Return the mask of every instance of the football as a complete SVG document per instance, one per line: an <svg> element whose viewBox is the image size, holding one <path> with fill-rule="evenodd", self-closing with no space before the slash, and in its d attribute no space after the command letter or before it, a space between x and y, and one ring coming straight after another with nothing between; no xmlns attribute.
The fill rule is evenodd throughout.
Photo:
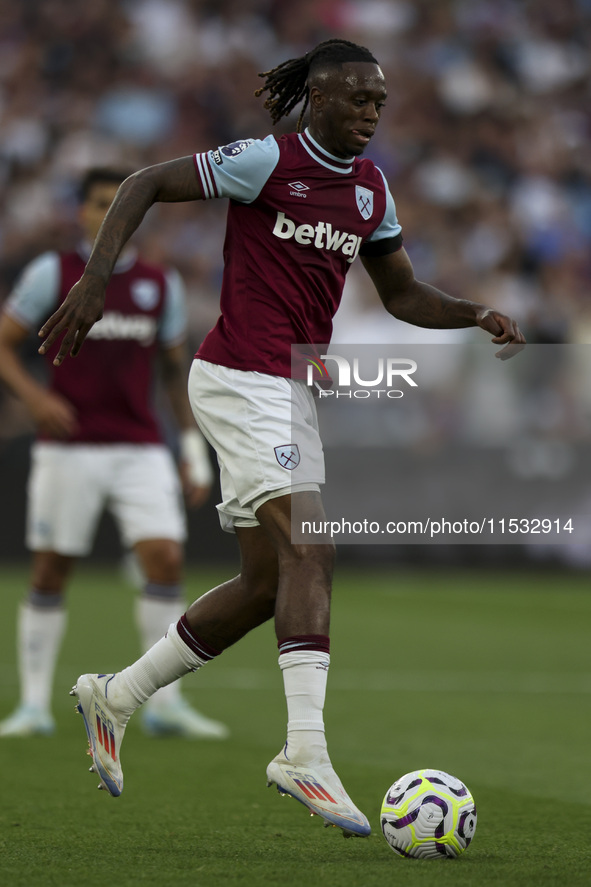
<svg viewBox="0 0 591 887"><path fill-rule="evenodd" d="M388 790L383 801L380 818L382 833L394 852L404 857L424 859L440 859L460 856L468 847L474 836L477 818L473 797L465 784L458 779L440 770L424 769L411 772L398 779Z"/></svg>

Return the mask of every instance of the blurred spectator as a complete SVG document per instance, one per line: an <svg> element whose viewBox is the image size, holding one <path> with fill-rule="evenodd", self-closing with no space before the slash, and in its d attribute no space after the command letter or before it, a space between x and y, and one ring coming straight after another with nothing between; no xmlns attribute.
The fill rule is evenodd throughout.
<svg viewBox="0 0 591 887"><path fill-rule="evenodd" d="M369 46L383 64L391 96L369 153L388 176L416 273L456 295L494 303L519 318L531 342L591 342L591 156L589 149L591 129L591 2L587 0L389 0L98 0L89 5L64 0L0 1L0 301L6 296L18 272L31 257L65 239L72 230L75 207L73 185L82 169L94 164L117 163L139 167L241 138L268 135L267 113L252 95L256 74L330 36L342 36ZM156 260L178 265L187 281L191 307L191 334L196 345L217 316L224 206L155 210L139 232ZM338 323L355 322L371 300L353 280L345 295L351 301ZM8 407L6 396L0 393L0 412Z"/></svg>

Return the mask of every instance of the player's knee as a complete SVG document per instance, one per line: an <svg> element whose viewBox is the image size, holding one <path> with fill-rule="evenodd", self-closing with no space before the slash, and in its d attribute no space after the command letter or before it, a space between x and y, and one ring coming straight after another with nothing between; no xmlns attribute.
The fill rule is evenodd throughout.
<svg viewBox="0 0 591 887"><path fill-rule="evenodd" d="M282 568L291 566L296 568L316 570L327 575L331 575L334 567L336 549L333 543L328 542L317 544L292 544L283 550L280 561Z"/></svg>
<svg viewBox="0 0 591 887"><path fill-rule="evenodd" d="M31 577L31 585L38 592L45 595L62 595L72 567L72 559L57 554L53 552L39 552L34 555Z"/></svg>
<svg viewBox="0 0 591 887"><path fill-rule="evenodd" d="M176 584L181 582L184 557L181 545L175 541L162 539L163 540L150 540L139 543L136 550L142 569L148 581L166 585Z"/></svg>
<svg viewBox="0 0 591 887"><path fill-rule="evenodd" d="M248 597L252 600L256 599L263 604L266 602L273 606L277 595L278 585L278 571L276 562L270 562L263 565L260 564L255 567L243 567L240 577L240 581L243 589Z"/></svg>

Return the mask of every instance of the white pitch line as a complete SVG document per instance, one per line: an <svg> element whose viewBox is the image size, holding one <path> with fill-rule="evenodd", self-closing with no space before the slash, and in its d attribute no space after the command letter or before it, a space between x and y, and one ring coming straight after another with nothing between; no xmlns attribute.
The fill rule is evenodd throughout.
<svg viewBox="0 0 591 887"><path fill-rule="evenodd" d="M458 693L587 695L591 694L591 672L525 672L495 671L480 672L460 671L406 671L366 669L343 669L333 666L329 674L329 690L337 692ZM271 668L217 668L213 665L197 676L191 686L218 689L234 689L246 691L284 691L280 674ZM13 688L18 684L15 665L0 663L0 687ZM75 679L70 671L62 668L58 669L56 690Z"/></svg>
<svg viewBox="0 0 591 887"><path fill-rule="evenodd" d="M504 671L480 672L398 672L394 670L345 670L333 667L329 675L329 687L331 691L389 692L490 693L585 695L591 694L591 672L575 673L537 672L517 673ZM214 688L229 688L247 690L282 690L281 680L268 669L236 669L226 668L216 673L213 669L203 676L203 685Z"/></svg>

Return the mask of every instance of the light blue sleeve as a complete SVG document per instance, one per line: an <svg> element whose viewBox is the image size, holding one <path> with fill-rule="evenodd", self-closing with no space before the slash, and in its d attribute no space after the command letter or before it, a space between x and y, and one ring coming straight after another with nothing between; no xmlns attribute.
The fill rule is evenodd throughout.
<svg viewBox="0 0 591 887"><path fill-rule="evenodd" d="M166 274L166 284L164 309L158 332L158 340L163 347L172 347L185 339L187 334L187 316L185 286L179 272L174 269L169 269Z"/></svg>
<svg viewBox="0 0 591 887"><path fill-rule="evenodd" d="M366 242L376 242L374 241L395 237L400 234L402 229L397 218L395 203L390 191L389 186L381 169L376 168L383 178L386 196L386 208L384 216L381 223L372 233L368 238Z"/></svg>
<svg viewBox="0 0 591 887"><path fill-rule="evenodd" d="M231 198L243 203L251 203L256 199L278 163L279 157L279 147L274 136L270 135L263 140L245 139L205 153L195 155L195 162L205 198L222 197Z"/></svg>
<svg viewBox="0 0 591 887"><path fill-rule="evenodd" d="M53 313L56 307L60 284L60 262L58 252L48 252L39 256L27 265L20 276L4 307L5 312L23 326L30 329L37 327Z"/></svg>

